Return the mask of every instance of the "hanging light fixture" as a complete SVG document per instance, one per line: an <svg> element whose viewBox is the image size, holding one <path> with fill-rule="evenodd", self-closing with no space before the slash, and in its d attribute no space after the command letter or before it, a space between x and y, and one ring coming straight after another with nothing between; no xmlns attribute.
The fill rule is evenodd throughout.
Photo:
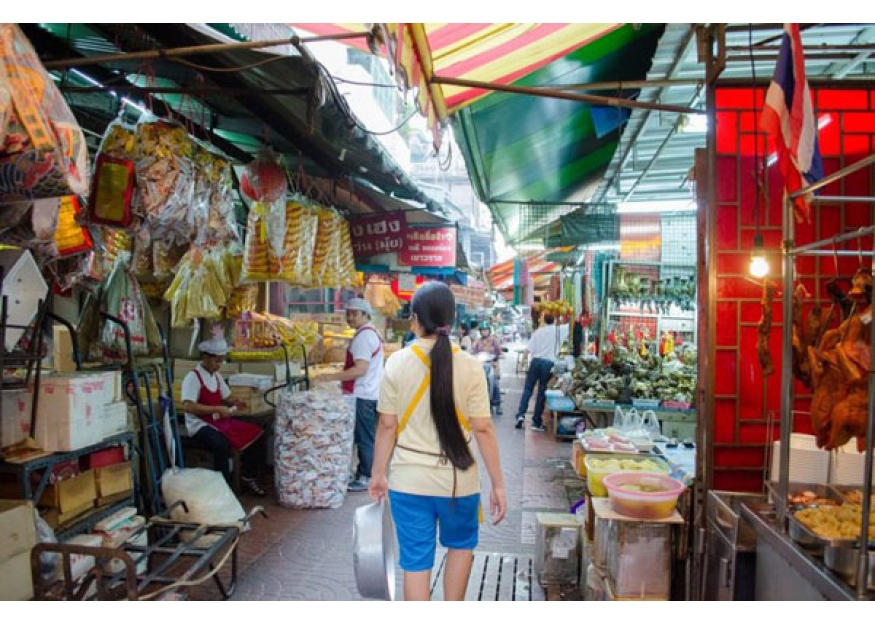
<svg viewBox="0 0 875 625"><path fill-rule="evenodd" d="M764 278L769 272L769 265L765 253L763 237L760 232L756 232L754 236L753 244L749 269L751 275L756 278Z"/></svg>

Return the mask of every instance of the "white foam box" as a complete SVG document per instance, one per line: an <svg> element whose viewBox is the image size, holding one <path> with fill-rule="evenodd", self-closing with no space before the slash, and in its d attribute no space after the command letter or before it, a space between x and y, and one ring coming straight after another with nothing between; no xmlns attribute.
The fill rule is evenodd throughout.
<svg viewBox="0 0 875 625"><path fill-rule="evenodd" d="M612 595L619 599L669 599L671 590L671 524L631 521L614 521L609 524L607 559L607 571Z"/></svg>
<svg viewBox="0 0 875 625"><path fill-rule="evenodd" d="M9 390L2 392L0 399L2 403L0 418L0 448L11 446L20 442L29 435L32 403L32 392L28 390Z"/></svg>
<svg viewBox="0 0 875 625"><path fill-rule="evenodd" d="M848 444L835 450L830 454L829 475L828 483L843 486L856 486L864 484L865 466L865 455L858 452L856 446L856 440L851 440ZM875 466L873 466L873 476L875 476Z"/></svg>
<svg viewBox="0 0 875 625"><path fill-rule="evenodd" d="M101 416L101 423L102 437L104 439L117 434L128 431L128 405L124 400L103 405Z"/></svg>
<svg viewBox="0 0 875 625"><path fill-rule="evenodd" d="M28 500L0 500L0 562L22 553L27 553L29 556L30 551L37 542L34 509L34 504ZM0 580L5 579L0 575ZM0 583L0 588L4 584Z"/></svg>
<svg viewBox="0 0 875 625"><path fill-rule="evenodd" d="M46 376L41 380L37 412L36 442L44 451L73 451L96 443L103 440L102 418L107 392L107 377L101 372L94 374L69 374Z"/></svg>
<svg viewBox="0 0 875 625"><path fill-rule="evenodd" d="M578 583L580 574L579 569L582 545L582 519L572 514L538 512L536 516L537 522L535 572L540 584L555 583Z"/></svg>
<svg viewBox="0 0 875 625"><path fill-rule="evenodd" d="M0 601L27 601L33 598L33 591L31 561L30 550L15 555L5 560L0 560L0 597Z"/></svg>
<svg viewBox="0 0 875 625"><path fill-rule="evenodd" d="M806 439L794 434L795 438L791 439L790 449L789 482L816 483L826 483L828 479L830 455L828 451L810 447ZM779 441L774 441L772 448L772 458L770 476L770 481L778 481L779 477L780 457L780 449L781 445Z"/></svg>

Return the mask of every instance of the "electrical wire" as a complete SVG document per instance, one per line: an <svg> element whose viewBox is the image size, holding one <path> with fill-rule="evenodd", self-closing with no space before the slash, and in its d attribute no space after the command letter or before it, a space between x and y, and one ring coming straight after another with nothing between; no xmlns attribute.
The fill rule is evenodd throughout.
<svg viewBox="0 0 875 625"><path fill-rule="evenodd" d="M214 67L206 66L192 62L180 57L169 57L168 59L193 68L203 71L222 73L235 73L262 66L270 63L289 58L285 56L276 56L242 66L228 68Z"/></svg>
<svg viewBox="0 0 875 625"><path fill-rule="evenodd" d="M751 65L752 81L754 128L754 170L755 202L754 213L756 232L759 235L760 227L760 214L761 190L759 176L759 142L760 138L758 126L756 120L757 98L757 90L755 64L753 42L753 24L749 24L748 35L749 54Z"/></svg>

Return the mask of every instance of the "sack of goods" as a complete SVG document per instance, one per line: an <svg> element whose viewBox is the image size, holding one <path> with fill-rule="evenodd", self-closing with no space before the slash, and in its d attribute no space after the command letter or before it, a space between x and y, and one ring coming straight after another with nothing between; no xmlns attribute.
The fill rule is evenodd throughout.
<svg viewBox="0 0 875 625"><path fill-rule="evenodd" d="M315 388L308 391L295 393L287 391L278 393L275 427L275 485L279 504L284 506L298 508L338 508L343 504L347 487L352 452L355 412L349 400L337 388Z"/></svg>

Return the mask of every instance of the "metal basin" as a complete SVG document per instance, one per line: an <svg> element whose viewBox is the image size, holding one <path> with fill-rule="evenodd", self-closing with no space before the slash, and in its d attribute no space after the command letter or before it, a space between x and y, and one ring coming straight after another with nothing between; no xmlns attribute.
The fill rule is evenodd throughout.
<svg viewBox="0 0 875 625"><path fill-rule="evenodd" d="M831 570L841 577L851 586L856 586L857 580L857 561L859 548L851 546L837 546L825 545L824 550L824 564ZM867 551L869 561L868 566L867 589L875 591L875 552L871 549Z"/></svg>
<svg viewBox="0 0 875 625"><path fill-rule="evenodd" d="M395 592L395 567L394 528L388 501L384 500L357 508L355 512L353 534L353 559L356 581L359 592L364 598L393 601Z"/></svg>

